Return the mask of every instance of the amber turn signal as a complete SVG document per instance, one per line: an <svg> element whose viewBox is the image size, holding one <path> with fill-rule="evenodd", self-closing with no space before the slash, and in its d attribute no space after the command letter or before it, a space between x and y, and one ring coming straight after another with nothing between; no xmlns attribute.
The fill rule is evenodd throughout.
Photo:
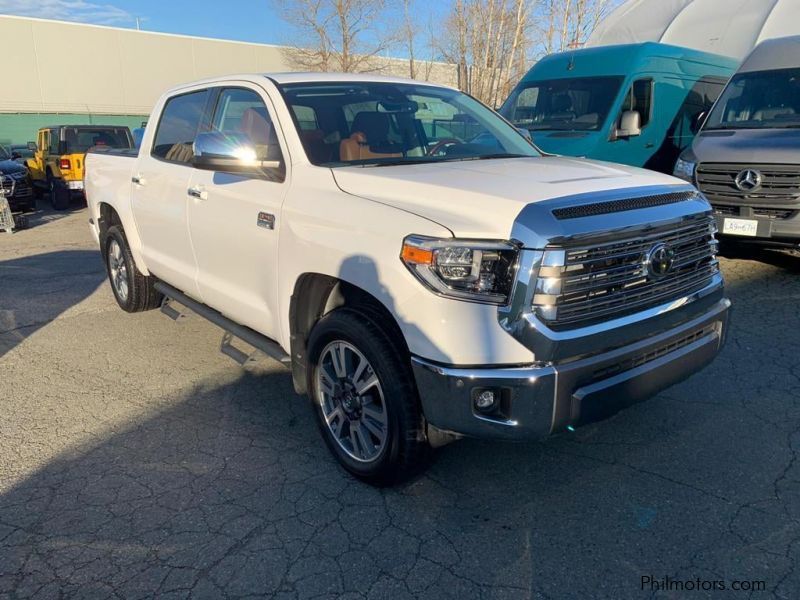
<svg viewBox="0 0 800 600"><path fill-rule="evenodd" d="M405 243L402 249L401 256L402 260L408 264L432 264L434 256L433 250L421 248Z"/></svg>

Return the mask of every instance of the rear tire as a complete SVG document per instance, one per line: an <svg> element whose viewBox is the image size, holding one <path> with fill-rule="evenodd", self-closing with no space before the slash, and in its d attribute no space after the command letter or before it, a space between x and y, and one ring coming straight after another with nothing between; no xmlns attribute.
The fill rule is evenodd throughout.
<svg viewBox="0 0 800 600"><path fill-rule="evenodd" d="M143 275L136 266L124 233L121 227L114 225L107 230L104 242L104 257L111 287L118 305L124 310L131 313L140 312L156 308L161 304L162 296L154 287L155 281L153 277Z"/></svg>
<svg viewBox="0 0 800 600"><path fill-rule="evenodd" d="M49 171L47 179L51 204L54 210L60 211L67 210L70 205L70 191L62 185L60 185L58 181Z"/></svg>
<svg viewBox="0 0 800 600"><path fill-rule="evenodd" d="M425 423L410 366L387 330L361 311L342 307L326 315L313 328L309 341L308 391L320 430L329 449L344 468L357 477L373 485L392 485L415 474L428 464L432 451L425 434Z"/></svg>

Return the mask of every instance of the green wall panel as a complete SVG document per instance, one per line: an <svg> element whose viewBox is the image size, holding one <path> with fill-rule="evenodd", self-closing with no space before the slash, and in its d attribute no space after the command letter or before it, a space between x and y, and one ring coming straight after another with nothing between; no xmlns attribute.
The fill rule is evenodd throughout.
<svg viewBox="0 0 800 600"><path fill-rule="evenodd" d="M86 124L125 125L133 129L141 126L142 122L147 120L147 115L101 115L54 113L0 113L0 144L24 144L30 141L35 141L38 128L55 125L82 125Z"/></svg>

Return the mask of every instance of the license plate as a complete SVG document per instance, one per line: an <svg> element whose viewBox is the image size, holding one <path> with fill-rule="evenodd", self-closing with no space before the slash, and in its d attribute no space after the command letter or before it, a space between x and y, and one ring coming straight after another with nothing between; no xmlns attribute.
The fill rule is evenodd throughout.
<svg viewBox="0 0 800 600"><path fill-rule="evenodd" d="M724 218L722 233L732 235L749 236L753 237L757 236L758 224L757 220L726 218Z"/></svg>

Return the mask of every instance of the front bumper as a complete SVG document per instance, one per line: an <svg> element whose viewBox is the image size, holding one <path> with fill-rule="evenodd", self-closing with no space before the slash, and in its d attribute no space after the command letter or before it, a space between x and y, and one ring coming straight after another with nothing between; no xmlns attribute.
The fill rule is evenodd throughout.
<svg viewBox="0 0 800 600"><path fill-rule="evenodd" d="M509 368L478 367L470 368L443 366L413 356L412 363L424 413L429 423L439 429L469 436L515 440L538 438L609 417L622 409L645 399L699 371L712 361L721 348L725 337L730 303L727 299L720 299L703 314L661 333L610 351L571 361ZM486 389L494 390L500 400L495 410L487 415L474 406L475 396Z"/></svg>
<svg viewBox="0 0 800 600"><path fill-rule="evenodd" d="M749 214L738 216L714 214L719 232L717 236L721 239L760 245L784 245L797 246L800 242L800 210L795 210L788 218L767 218ZM726 219L742 219L756 222L756 235L752 236L723 234Z"/></svg>

